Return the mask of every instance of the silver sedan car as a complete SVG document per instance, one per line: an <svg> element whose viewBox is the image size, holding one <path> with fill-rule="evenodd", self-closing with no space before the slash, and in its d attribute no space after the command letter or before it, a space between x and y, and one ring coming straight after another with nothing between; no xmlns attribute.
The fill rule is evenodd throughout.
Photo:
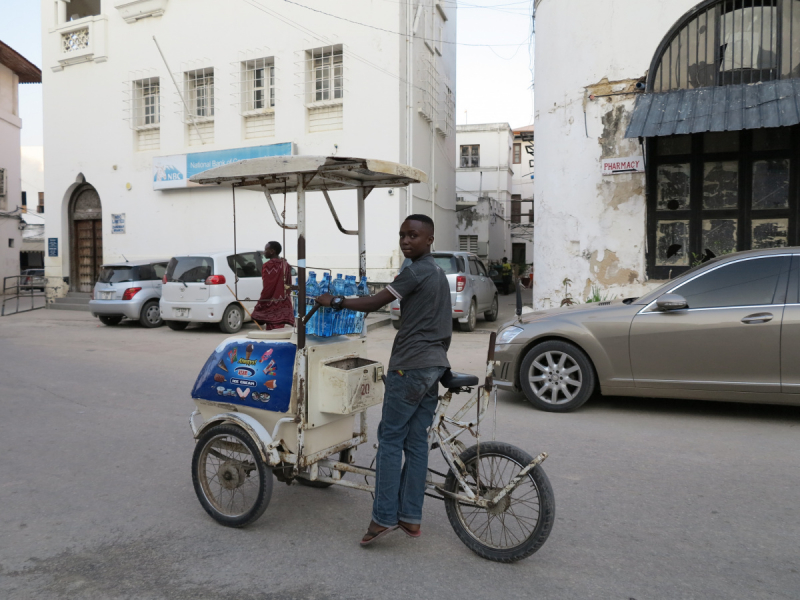
<svg viewBox="0 0 800 600"><path fill-rule="evenodd" d="M696 399L800 405L800 277L800 248L782 248L741 252L715 258L660 286L645 296L531 312L502 325L497 335L495 377L499 386L523 392L534 406L545 411L564 412L576 409L598 392L604 395Z"/></svg>

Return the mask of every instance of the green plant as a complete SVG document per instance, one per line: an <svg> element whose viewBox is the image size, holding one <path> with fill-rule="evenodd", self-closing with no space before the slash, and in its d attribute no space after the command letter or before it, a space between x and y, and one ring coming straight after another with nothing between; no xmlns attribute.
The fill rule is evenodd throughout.
<svg viewBox="0 0 800 600"><path fill-rule="evenodd" d="M565 289L564 293L564 297L561 301L560 306L570 306L576 304L569 291L569 287L573 282L567 276L562 282L562 286L563 284Z"/></svg>
<svg viewBox="0 0 800 600"><path fill-rule="evenodd" d="M585 302L588 303L604 302L609 300L608 294L601 295L600 288L596 285L592 283L591 290L591 295L586 298Z"/></svg>

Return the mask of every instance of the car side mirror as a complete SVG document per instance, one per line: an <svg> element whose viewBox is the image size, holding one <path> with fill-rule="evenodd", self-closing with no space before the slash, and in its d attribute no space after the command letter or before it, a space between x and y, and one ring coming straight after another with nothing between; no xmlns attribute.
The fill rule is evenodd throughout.
<svg viewBox="0 0 800 600"><path fill-rule="evenodd" d="M688 304L685 298L678 294L667 293L659 297L656 303L659 310L664 311L673 311L688 308Z"/></svg>

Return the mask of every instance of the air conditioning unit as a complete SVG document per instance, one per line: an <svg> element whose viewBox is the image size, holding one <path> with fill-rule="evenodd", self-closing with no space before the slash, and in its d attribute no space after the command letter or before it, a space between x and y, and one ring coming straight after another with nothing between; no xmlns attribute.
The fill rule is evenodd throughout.
<svg viewBox="0 0 800 600"><path fill-rule="evenodd" d="M7 183L6 168L0 168L0 197L5 197L7 194Z"/></svg>

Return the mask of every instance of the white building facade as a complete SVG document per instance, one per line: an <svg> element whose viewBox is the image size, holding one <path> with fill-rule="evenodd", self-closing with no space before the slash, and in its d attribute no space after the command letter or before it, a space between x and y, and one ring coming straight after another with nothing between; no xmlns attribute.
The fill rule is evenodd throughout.
<svg viewBox="0 0 800 600"><path fill-rule="evenodd" d="M509 231L511 250L510 260L517 265L525 264L528 269L534 264L534 214L533 210L534 202L534 125L513 129L512 157L511 164L512 171L511 212L509 216Z"/></svg>
<svg viewBox="0 0 800 600"><path fill-rule="evenodd" d="M437 224L437 246L455 246L455 8L429 0L417 4L356 0L328 9L330 16L282 2L276 10L265 2L221 3L208 0L185 2L161 0L43 0L45 173L45 194L48 199L46 267L51 297L90 290L100 263L110 260L167 257L234 247L231 189L192 187L187 178L210 167L249 157L286 154L356 156L382 159L411 165L428 173L429 181L404 190L374 190L367 199L367 270L370 281L390 281L402 262L396 235L403 216L416 212L431 215ZM358 272L357 241L338 232L321 194L308 196L307 264L349 273ZM258 249L271 239L284 242L284 232L276 225L263 195L242 190L236 197L237 248ZM353 195L330 194L345 228L352 228L357 218ZM295 263L296 235L290 231L285 233L286 258ZM294 223L296 204L294 193L286 194L286 220ZM282 211L284 198L272 195Z"/></svg>
<svg viewBox="0 0 800 600"><path fill-rule="evenodd" d="M3 278L20 275L20 253L22 249L24 222L21 216L22 210L20 131L22 127L22 121L19 116L18 85L25 83L41 83L41 73L39 69L4 43L0 42L0 293L1 295ZM16 280L9 280L9 286L16 286Z"/></svg>
<svg viewBox="0 0 800 600"><path fill-rule="evenodd" d="M456 225L458 240L458 249L473 252L492 263L499 262L504 256L511 257L509 238L509 216L511 208L512 173L511 164L512 132L507 122L486 124L458 125L456 131L457 158L456 183L457 208Z"/></svg>
<svg viewBox="0 0 800 600"><path fill-rule="evenodd" d="M707 258L737 250L799 244L800 204L797 182L800 113L797 92L800 75L800 2L796 0L755 0L742 3L719 0L615 0L611 11L607 3L588 3L578 0L537 0L536 5L536 144L539 149L535 182L535 263L534 307L558 306L564 296L563 279L573 281L572 294L581 302L595 285L611 297L636 296Z"/></svg>

